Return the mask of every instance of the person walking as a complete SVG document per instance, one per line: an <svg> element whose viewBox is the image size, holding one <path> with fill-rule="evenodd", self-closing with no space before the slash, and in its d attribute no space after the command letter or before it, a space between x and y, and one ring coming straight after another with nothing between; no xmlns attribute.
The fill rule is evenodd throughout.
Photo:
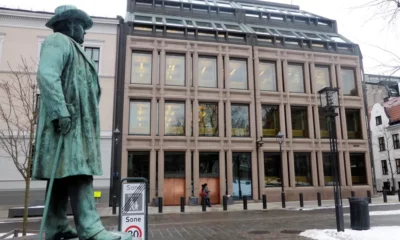
<svg viewBox="0 0 400 240"><path fill-rule="evenodd" d="M201 193L202 199L203 202L203 197L205 197L206 203L207 206L210 207L211 207L210 198L210 192L207 186L207 183L203 183L205 184L202 184L202 189Z"/></svg>

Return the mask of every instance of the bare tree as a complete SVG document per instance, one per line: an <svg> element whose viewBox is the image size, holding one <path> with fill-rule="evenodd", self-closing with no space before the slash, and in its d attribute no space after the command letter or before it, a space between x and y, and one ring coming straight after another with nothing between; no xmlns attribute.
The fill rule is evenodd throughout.
<svg viewBox="0 0 400 240"><path fill-rule="evenodd" d="M23 223L23 235L26 235L28 215L28 207L32 160L37 112L36 107L37 95L37 87L36 80L32 75L32 70L27 63L26 59L21 57L22 63L16 71L9 65L11 72L10 79L0 80L0 90L1 94L0 103L0 147L8 156L13 163L25 182L24 212Z"/></svg>
<svg viewBox="0 0 400 240"><path fill-rule="evenodd" d="M399 13L400 9L400 0L370 0L367 2L359 6L356 6L352 9L362 8L366 8L369 10L373 10L374 13L370 20L381 19L385 20L388 22L388 26L393 25L394 25L397 19L397 14Z"/></svg>

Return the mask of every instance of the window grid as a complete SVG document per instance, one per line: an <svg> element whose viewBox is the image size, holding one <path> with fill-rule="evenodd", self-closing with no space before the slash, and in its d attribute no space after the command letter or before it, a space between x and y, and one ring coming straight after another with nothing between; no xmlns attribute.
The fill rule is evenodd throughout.
<svg viewBox="0 0 400 240"><path fill-rule="evenodd" d="M381 125L382 124L382 120L381 116L377 116L376 119L376 126Z"/></svg>
<svg viewBox="0 0 400 240"><path fill-rule="evenodd" d="M396 163L396 170L397 174L400 174L400 159L395 159Z"/></svg>
<svg viewBox="0 0 400 240"><path fill-rule="evenodd" d="M394 149L398 149L400 148L399 135L400 134L394 134L392 135L393 143L393 147Z"/></svg>
<svg viewBox="0 0 400 240"><path fill-rule="evenodd" d="M99 69L100 53L100 48L98 47L85 47L84 49L85 51L93 61L95 65L96 70L98 73Z"/></svg>
<svg viewBox="0 0 400 240"><path fill-rule="evenodd" d="M388 175L388 170L387 161L385 160L381 160L382 170L382 174L384 175Z"/></svg>
<svg viewBox="0 0 400 240"><path fill-rule="evenodd" d="M379 146L380 151L385 151L386 150L384 137L380 137L378 138Z"/></svg>

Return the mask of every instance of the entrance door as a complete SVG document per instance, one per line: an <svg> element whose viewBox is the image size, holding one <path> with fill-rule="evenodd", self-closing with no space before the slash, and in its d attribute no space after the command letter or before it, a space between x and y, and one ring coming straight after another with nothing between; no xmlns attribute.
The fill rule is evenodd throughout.
<svg viewBox="0 0 400 240"><path fill-rule="evenodd" d="M149 184L148 186L150 186L150 177L149 173L150 157L150 152L129 152L128 155L128 172L127 176L130 177L142 177L148 180ZM150 202L150 198L149 196L150 192L148 188L147 194L147 198Z"/></svg>
<svg viewBox="0 0 400 240"><path fill-rule="evenodd" d="M180 205L180 198L185 196L185 152L165 152L164 159L164 205Z"/></svg>
<svg viewBox="0 0 400 240"><path fill-rule="evenodd" d="M245 195L248 199L252 199L252 181L251 176L252 178L251 159L251 153L232 153L232 161L233 183L233 199L242 199Z"/></svg>
<svg viewBox="0 0 400 240"><path fill-rule="evenodd" d="M211 204L220 204L220 190L219 167L219 153L209 153L199 152L199 190L202 184L207 183L207 186L210 192L210 200Z"/></svg>

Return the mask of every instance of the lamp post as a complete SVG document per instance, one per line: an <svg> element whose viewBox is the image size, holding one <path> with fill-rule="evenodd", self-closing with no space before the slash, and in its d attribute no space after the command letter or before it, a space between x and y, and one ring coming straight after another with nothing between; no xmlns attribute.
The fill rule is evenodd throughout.
<svg viewBox="0 0 400 240"><path fill-rule="evenodd" d="M335 203L336 223L338 232L344 232L343 208L341 192L341 184L339 180L340 172L338 161L338 155L337 140L336 131L335 118L338 114L336 113L335 109L339 107L338 88L326 87L318 91L320 95L320 99L321 107L325 110L327 120L329 133L330 151L330 160L332 164L332 168L334 179L334 183L333 187L334 193Z"/></svg>
<svg viewBox="0 0 400 240"><path fill-rule="evenodd" d="M285 194L284 187L284 181L283 164L282 149L282 145L284 141L284 134L280 132L276 135L276 140L278 141L280 148L280 166L281 170L280 174L281 184L281 196L282 208L285 208L286 206Z"/></svg>

